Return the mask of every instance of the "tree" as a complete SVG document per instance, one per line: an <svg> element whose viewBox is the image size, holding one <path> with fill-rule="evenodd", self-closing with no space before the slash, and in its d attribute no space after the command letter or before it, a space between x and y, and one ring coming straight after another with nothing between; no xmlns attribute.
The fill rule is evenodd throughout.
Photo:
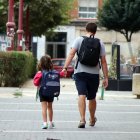
<svg viewBox="0 0 140 140"><path fill-rule="evenodd" d="M2 1L4 0L0 0L0 33L5 33L6 31L6 23L8 18L7 13L7 7L6 9L7 5L7 4Z"/></svg>
<svg viewBox="0 0 140 140"><path fill-rule="evenodd" d="M127 42L131 42L132 34L139 31L140 29L140 0L105 0L103 5L102 9L99 10L98 18L101 25L105 27L109 30L114 30L118 32L119 32L124 35L127 41Z"/></svg>
<svg viewBox="0 0 140 140"><path fill-rule="evenodd" d="M68 23L69 19L69 10L71 9L73 0L65 1L67 0L34 0L28 1L30 0L24 0L24 31L26 27L25 25L26 19L26 10L28 6L29 8L29 29L32 35L36 35L40 36L43 34L45 34L50 30L54 28L58 25ZM0 17L4 17L0 19L0 33L2 32L6 32L5 26L7 21L8 13L7 8L8 4L9 3L4 1L6 0L2 0L0 4L1 4L0 9ZM15 16L16 30L18 26L18 16L19 0L15 0Z"/></svg>
<svg viewBox="0 0 140 140"><path fill-rule="evenodd" d="M114 30L118 32L119 32L124 35L128 43L128 46L130 54L132 61L132 63L136 63L135 57L133 55L131 44L132 34L138 32L140 29L140 0L104 0L104 3L102 9L99 10L98 14L99 24L104 27L105 27L109 30Z"/></svg>
<svg viewBox="0 0 140 140"><path fill-rule="evenodd" d="M69 11L72 5L72 0L67 1L65 0L34 0L29 4L30 14L29 22L30 24L30 30L32 34L36 35L40 35L45 34L52 29L58 25L63 25L67 23L68 23L69 19Z"/></svg>

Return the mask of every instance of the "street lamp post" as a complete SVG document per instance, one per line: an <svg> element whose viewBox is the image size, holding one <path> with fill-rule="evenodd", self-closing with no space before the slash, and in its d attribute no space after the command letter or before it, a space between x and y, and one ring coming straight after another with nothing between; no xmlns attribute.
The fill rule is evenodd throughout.
<svg viewBox="0 0 140 140"><path fill-rule="evenodd" d="M7 36L10 37L11 41L11 47L7 49L9 50L13 50L14 48L14 36L15 32L14 31L15 27L14 16L14 0L9 0L8 11L8 22L6 23L7 31Z"/></svg>
<svg viewBox="0 0 140 140"><path fill-rule="evenodd" d="M29 50L30 37L29 32L29 7L28 5L26 12L26 27L25 36L25 40L26 50Z"/></svg>
<svg viewBox="0 0 140 140"><path fill-rule="evenodd" d="M22 51L23 47L22 45L23 37L23 32L24 34L23 27L23 6L24 0L20 0L19 11L18 25L18 31L17 29L18 39L18 45L17 49L18 51Z"/></svg>

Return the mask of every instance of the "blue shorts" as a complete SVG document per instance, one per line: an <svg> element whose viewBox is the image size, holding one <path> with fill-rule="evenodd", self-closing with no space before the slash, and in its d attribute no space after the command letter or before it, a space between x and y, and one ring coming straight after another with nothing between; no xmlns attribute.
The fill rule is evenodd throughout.
<svg viewBox="0 0 140 140"><path fill-rule="evenodd" d="M77 73L74 75L76 87L78 92L78 95L85 95L89 101L90 100L91 100L96 98L96 94L99 86L99 74L93 74L82 72L81 73Z"/></svg>
<svg viewBox="0 0 140 140"><path fill-rule="evenodd" d="M45 102L43 101L48 102L53 102L54 101L54 97L47 97L40 94L39 93L40 101L41 102Z"/></svg>

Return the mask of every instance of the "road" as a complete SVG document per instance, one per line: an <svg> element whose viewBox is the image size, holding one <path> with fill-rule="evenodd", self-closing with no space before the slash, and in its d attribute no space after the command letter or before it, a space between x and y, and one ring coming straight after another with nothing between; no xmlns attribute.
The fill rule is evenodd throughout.
<svg viewBox="0 0 140 140"><path fill-rule="evenodd" d="M95 127L88 126L88 122L89 118L88 107L86 114L86 121L87 121L85 129L80 129L77 127L79 122L79 115L77 103L78 96L77 95L73 80L69 79L61 79L61 94L58 101L55 98L54 105L54 120L56 127L55 129L42 130L41 127L42 122L40 101L35 102L35 95L36 89L33 85L31 79L26 83L20 89L16 88L0 88L0 140L47 140L47 138L63 140L140 140L140 100L135 97L131 92L106 91L105 90L104 100L100 100L101 93L100 88L97 95L97 113L96 111L97 122Z"/></svg>

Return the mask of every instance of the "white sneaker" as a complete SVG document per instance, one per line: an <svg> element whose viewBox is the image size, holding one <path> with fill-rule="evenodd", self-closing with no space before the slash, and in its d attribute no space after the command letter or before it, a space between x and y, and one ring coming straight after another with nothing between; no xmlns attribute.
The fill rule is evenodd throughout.
<svg viewBox="0 0 140 140"><path fill-rule="evenodd" d="M48 127L47 123L46 125L44 124L42 124L42 125L42 129L47 129Z"/></svg>
<svg viewBox="0 0 140 140"><path fill-rule="evenodd" d="M55 128L55 126L53 122L49 122L48 124L48 128L51 129Z"/></svg>

